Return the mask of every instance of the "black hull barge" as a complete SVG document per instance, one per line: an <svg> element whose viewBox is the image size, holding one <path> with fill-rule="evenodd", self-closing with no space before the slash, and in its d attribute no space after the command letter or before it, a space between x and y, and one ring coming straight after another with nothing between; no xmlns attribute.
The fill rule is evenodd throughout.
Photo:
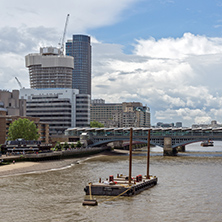
<svg viewBox="0 0 222 222"><path fill-rule="evenodd" d="M149 170L150 148L150 130L148 130L148 137L147 142L148 140L147 148L148 146L147 155L147 175L143 177L141 174L137 176L135 177L137 178L132 178L132 143L133 131L131 127L130 129L130 133L129 166L129 172L128 176L125 176L117 174L117 178L114 178L113 175L109 176L109 181L108 179L102 182L101 183L101 178L99 179L99 183L88 183L88 184L84 189L85 193L90 196L90 199L85 199L83 203L83 205L88 205L95 206L99 203L91 197L94 195L107 196L113 196L117 197L122 196L132 196L138 194L144 190L145 190L157 184L157 178L156 176L152 176L149 174Z"/></svg>
<svg viewBox="0 0 222 222"><path fill-rule="evenodd" d="M110 196L132 196L137 194L156 185L158 180L154 175L154 177L150 176L150 180L145 177L141 177L141 180L133 180L132 178L132 184L129 185L128 180L129 179L125 180L126 177L122 176L116 178L114 178L114 181L107 181L96 183L89 183L84 189L86 195L90 195Z"/></svg>

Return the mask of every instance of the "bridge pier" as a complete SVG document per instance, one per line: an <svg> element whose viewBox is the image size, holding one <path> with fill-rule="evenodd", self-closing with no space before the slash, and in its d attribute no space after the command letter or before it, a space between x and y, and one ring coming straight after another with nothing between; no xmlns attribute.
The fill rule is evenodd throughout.
<svg viewBox="0 0 222 222"><path fill-rule="evenodd" d="M178 152L185 152L185 145L180 145L182 146L178 146L177 149Z"/></svg>
<svg viewBox="0 0 222 222"><path fill-rule="evenodd" d="M172 148L172 138L170 137L164 137L164 146L163 155L166 156L175 156L177 155L177 151L176 148Z"/></svg>

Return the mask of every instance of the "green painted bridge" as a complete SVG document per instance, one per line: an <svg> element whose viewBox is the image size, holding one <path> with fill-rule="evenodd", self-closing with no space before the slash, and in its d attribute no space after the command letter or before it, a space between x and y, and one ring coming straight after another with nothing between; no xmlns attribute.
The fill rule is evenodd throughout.
<svg viewBox="0 0 222 222"><path fill-rule="evenodd" d="M164 155L176 155L178 147L183 151L185 151L185 146L188 144L201 141L206 140L222 141L222 128L133 128L133 140L142 143L147 143L148 136L148 132L150 129L150 143L158 146L162 147ZM90 140L91 142L90 146L100 146L111 142L118 141L129 141L130 132L130 128L68 128L65 133L70 138L75 137L79 137L83 140Z"/></svg>

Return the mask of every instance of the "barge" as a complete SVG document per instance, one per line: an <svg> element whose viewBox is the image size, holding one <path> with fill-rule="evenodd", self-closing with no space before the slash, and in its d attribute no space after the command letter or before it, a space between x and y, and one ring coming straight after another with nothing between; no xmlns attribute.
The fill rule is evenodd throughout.
<svg viewBox="0 0 222 222"><path fill-rule="evenodd" d="M209 140L201 142L201 146L206 147L210 146L214 146L214 142L212 140Z"/></svg>
<svg viewBox="0 0 222 222"><path fill-rule="evenodd" d="M98 183L88 183L84 189L86 195L90 195L90 199L85 199L83 203L83 205L97 205L97 201L92 199L92 195L111 196L132 196L138 194L143 191L156 185L158 180L156 176L151 176L149 173L150 148L150 130L148 130L148 134L147 145L148 149L147 154L147 172L146 176L139 175L134 178L133 178L131 174L132 170L132 141L133 131L131 127L130 132L130 138L129 161L129 175L127 176L117 174L116 178L113 177L113 175L109 176L109 181L108 179L102 182L101 183L101 178L100 178Z"/></svg>
<svg viewBox="0 0 222 222"><path fill-rule="evenodd" d="M89 183L84 189L86 195L90 195L113 196L132 196L138 194L144 190L145 190L154 186L157 184L157 177L153 176L151 176L147 180L146 176L142 177L142 175L140 175L136 176L136 179L132 178L132 182L130 185L128 182L128 177L120 175L119 177L117 174L117 178L113 178L113 176L109 176L109 181L107 180L102 182L94 183Z"/></svg>

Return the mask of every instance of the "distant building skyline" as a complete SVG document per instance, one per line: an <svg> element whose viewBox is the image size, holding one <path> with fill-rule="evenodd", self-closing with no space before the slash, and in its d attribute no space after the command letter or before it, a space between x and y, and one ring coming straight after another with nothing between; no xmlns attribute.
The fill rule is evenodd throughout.
<svg viewBox="0 0 222 222"><path fill-rule="evenodd" d="M74 58L74 68L72 72L72 88L75 89L79 89L79 93L82 94L87 94L91 95L91 44L90 37L86 35L72 35L72 40L68 40L66 43L66 55L69 56L73 56Z"/></svg>
<svg viewBox="0 0 222 222"><path fill-rule="evenodd" d="M105 103L105 100L101 99L95 99L91 101L90 111L91 121L97 121L101 123L106 127L149 127L150 125L150 108L146 106L143 106L142 103L138 102L134 102L112 103Z"/></svg>

